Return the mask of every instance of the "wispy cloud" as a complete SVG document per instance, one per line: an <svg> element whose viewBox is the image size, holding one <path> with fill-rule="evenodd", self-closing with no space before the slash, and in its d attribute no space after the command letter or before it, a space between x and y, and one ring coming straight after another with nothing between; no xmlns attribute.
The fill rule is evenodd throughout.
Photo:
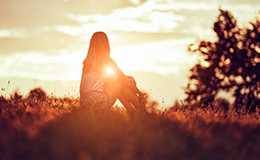
<svg viewBox="0 0 260 160"><path fill-rule="evenodd" d="M19 53L12 56L0 56L1 70L0 77L21 77L37 79L48 80L74 80L80 78L81 71L81 67L82 59L84 59L86 55L85 51L80 50L70 54L64 53L65 51L59 51L59 55L53 56L42 54L43 53L33 52Z"/></svg>
<svg viewBox="0 0 260 160"><path fill-rule="evenodd" d="M171 32L177 26L179 21L184 21L184 16L173 14L175 13L171 11L163 12L156 10L156 3L146 3L142 5L137 7L130 7L116 10L112 13L108 15L88 15L84 16L80 15L70 15L71 19L84 23L84 30L88 31L99 30L113 30L128 31L147 32L151 32L155 33L162 32Z"/></svg>
<svg viewBox="0 0 260 160"><path fill-rule="evenodd" d="M177 68L181 65L186 65L185 70L195 63L196 59L193 57L191 57L187 51L187 45L194 41L191 39L183 39L181 40L165 40L154 42L147 43L136 45L127 45L113 49L111 55L122 69L126 71L136 71L134 70L154 72L161 74L176 73L179 69ZM163 63L168 64L172 64L172 66L167 65L162 65Z"/></svg>
<svg viewBox="0 0 260 160"><path fill-rule="evenodd" d="M15 54L18 52L34 51L43 52L46 54L56 54L57 51L65 49L70 50L76 50L80 49L84 46L86 46L86 45L80 37L81 36L70 35L73 34L73 30L70 30L71 34L65 33L61 30L63 29L57 28L45 30L46 29L39 28L38 30L26 31L14 30L16 29L10 30L6 30L0 31L0 55Z"/></svg>
<svg viewBox="0 0 260 160"><path fill-rule="evenodd" d="M79 25L76 21L69 19L67 15L70 13L72 14L83 15L104 14L110 14L114 9L127 7L133 5L133 3L126 1L122 1L114 0L110 1L100 0L82 0L78 1L70 0L46 0L42 1L36 0L9 0L4 2L0 6L0 17L1 21L0 26L2 28L25 27L29 28L42 26L65 25Z"/></svg>
<svg viewBox="0 0 260 160"><path fill-rule="evenodd" d="M42 62L52 66L53 55L59 57L63 55L71 55L78 50L86 49L91 36L95 31L100 30L107 32L111 43L113 54L117 60L127 66L123 58L131 59L136 62L142 63L142 65L124 67L127 70L145 70L149 68L154 71L163 72L162 70L175 71L166 66L162 63L170 64L177 59L186 62L187 60L187 45L194 42L197 39L202 39L211 40L215 38L215 34L212 30L213 22L216 21L219 7L230 10L240 22L246 22L250 18L254 19L256 17L251 13L256 13L260 6L260 2L241 0L237 1L233 0L229 1L219 0L214 1L202 0L182 0L178 1L160 0L134 0L124 1L114 0L110 1L100 0L84 0L80 1L64 0L47 0L43 1L23 0L18 1L14 0L8 0L0 6L0 55L4 55L6 61L8 61L6 55L20 55L24 65L34 65L33 62L29 63L22 57L30 58L34 57L31 53L38 56ZM52 58L43 58L43 55L51 57ZM0 68L4 65L0 63ZM182 55L177 58L176 55ZM63 54L59 54L64 50Z"/></svg>

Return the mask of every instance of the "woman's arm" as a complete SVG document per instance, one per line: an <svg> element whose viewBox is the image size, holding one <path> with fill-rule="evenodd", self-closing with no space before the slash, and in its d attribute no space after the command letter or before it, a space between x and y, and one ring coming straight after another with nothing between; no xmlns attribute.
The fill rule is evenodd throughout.
<svg viewBox="0 0 260 160"><path fill-rule="evenodd" d="M127 76L121 71L117 65L113 60L111 57L110 60L111 58L110 63L111 68L123 82L131 88L132 88L134 92L135 92L140 96L142 96L142 94L140 90L136 87L136 83L133 77L129 76Z"/></svg>
<svg viewBox="0 0 260 160"><path fill-rule="evenodd" d="M120 79L126 84L130 83L129 82L128 78L127 77L119 68L112 58L110 58L109 61L109 66Z"/></svg>

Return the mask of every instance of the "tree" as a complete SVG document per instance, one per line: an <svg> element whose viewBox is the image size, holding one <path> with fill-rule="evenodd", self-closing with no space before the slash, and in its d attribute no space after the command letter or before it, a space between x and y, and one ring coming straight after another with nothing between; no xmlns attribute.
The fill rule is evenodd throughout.
<svg viewBox="0 0 260 160"><path fill-rule="evenodd" d="M217 36L217 42L204 41L200 41L198 45L192 44L188 47L191 53L196 53L203 59L190 69L191 74L189 78L189 82L185 90L187 97L185 101L190 104L203 104L207 105L213 102L217 94L221 91L231 92L235 98L235 105L238 109L244 107L250 111L255 111L256 106L260 104L260 29L260 22L258 18L253 24L252 22L248 28L239 28L235 19L230 12L220 9L220 13L217 20L214 24L213 29Z"/></svg>

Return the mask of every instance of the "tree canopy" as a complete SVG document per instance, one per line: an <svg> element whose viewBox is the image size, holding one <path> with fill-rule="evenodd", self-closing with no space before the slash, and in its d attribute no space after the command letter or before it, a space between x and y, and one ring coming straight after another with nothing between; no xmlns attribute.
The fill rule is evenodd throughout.
<svg viewBox="0 0 260 160"><path fill-rule="evenodd" d="M219 92L224 91L231 93L235 99L234 107L240 108L245 107L247 110L252 111L259 105L260 101L260 26L260 21L256 17L256 21L250 23L248 28L239 27L236 20L229 11L220 9L220 13L216 21L213 26L213 29L218 39L214 42L208 41L200 41L197 45L192 43L189 47L189 51L192 53L197 53L203 60L198 62L195 66L190 69L191 74L189 78L189 82L185 90L187 98L184 100L190 104L203 104L207 105L213 102Z"/></svg>

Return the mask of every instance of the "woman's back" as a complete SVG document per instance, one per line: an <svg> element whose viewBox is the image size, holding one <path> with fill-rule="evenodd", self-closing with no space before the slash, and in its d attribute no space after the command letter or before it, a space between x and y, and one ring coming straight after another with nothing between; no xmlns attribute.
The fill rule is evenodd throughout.
<svg viewBox="0 0 260 160"><path fill-rule="evenodd" d="M108 107L109 96L108 95L104 89L104 85L106 78L106 76L96 72L90 72L86 74L82 74L82 77L80 87L80 105L83 107L87 107L90 109L104 108Z"/></svg>
<svg viewBox="0 0 260 160"><path fill-rule="evenodd" d="M91 91L98 91L103 92L104 90L105 76L99 73L95 72L90 72L86 74L82 74L81 82L80 87L80 94L82 95L86 94Z"/></svg>

